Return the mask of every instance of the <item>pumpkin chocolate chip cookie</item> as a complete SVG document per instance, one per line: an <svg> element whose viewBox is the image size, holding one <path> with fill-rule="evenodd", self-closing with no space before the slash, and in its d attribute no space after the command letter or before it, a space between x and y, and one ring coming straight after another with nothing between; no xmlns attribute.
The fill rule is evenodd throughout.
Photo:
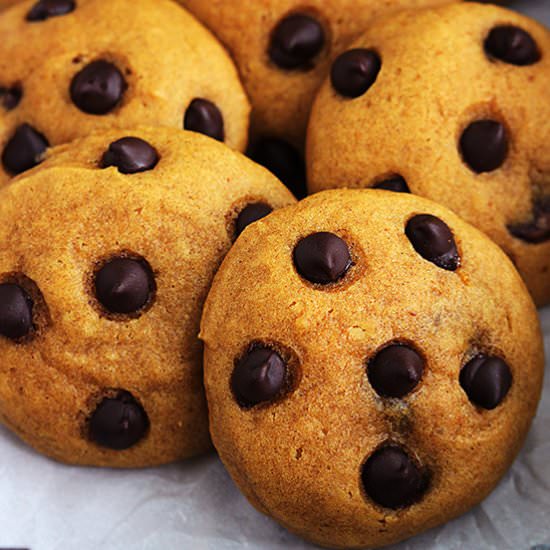
<svg viewBox="0 0 550 550"><path fill-rule="evenodd" d="M257 222L239 238L218 271L204 309L200 332L205 348L205 381L213 442L232 476L253 505L299 535L326 547L371 548L394 543L458 516L481 501L494 488L519 451L538 405L544 365L542 343L535 307L521 279L504 253L488 238L443 207L421 197L378 190L334 190L320 193Z"/></svg>
<svg viewBox="0 0 550 550"><path fill-rule="evenodd" d="M0 419L19 436L42 453L68 463L120 467L142 467L181 459L209 450L210 442L202 379L202 347L198 339L200 312L216 268L236 237L252 223L277 208L294 202L290 192L266 170L221 144L195 133L165 128L140 129L130 131L113 130L57 147L43 163L0 190L0 354Z"/></svg>
<svg viewBox="0 0 550 550"><path fill-rule="evenodd" d="M308 177L311 192L334 187L384 187L425 196L448 207L486 233L507 252L523 276L538 305L550 303L550 103L547 98L550 87L550 32L537 22L512 11L495 6L467 3L411 12L407 11L378 21L332 63L330 76L321 88L312 111L308 135Z"/></svg>
<svg viewBox="0 0 550 550"><path fill-rule="evenodd" d="M245 148L247 140L249 104L231 59L214 37L184 9L169 0L111 0L107 2L100 0L28 0L17 4L0 15L0 122L1 182L34 166L42 160L46 148L104 129L135 127L141 125L168 126L200 132L240 150Z"/></svg>

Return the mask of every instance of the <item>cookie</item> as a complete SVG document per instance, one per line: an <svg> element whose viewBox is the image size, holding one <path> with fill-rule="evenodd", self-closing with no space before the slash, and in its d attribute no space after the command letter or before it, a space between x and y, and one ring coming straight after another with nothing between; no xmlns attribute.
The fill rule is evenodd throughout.
<svg viewBox="0 0 550 550"><path fill-rule="evenodd" d="M313 107L308 136L308 171L310 190L314 192L331 187L392 187L427 197L448 207L486 233L506 251L522 274L536 302L540 305L550 303L550 104L547 100L550 86L550 32L535 21L503 8L472 3L399 14L379 21L333 63L330 78L324 83Z"/></svg>
<svg viewBox="0 0 550 550"><path fill-rule="evenodd" d="M236 63L253 107L251 156L269 168L300 196L305 184L301 157L309 112L316 91L327 73L331 58L343 49L349 40L363 30L375 17L407 7L415 8L428 5L448 3L450 0L312 0L305 5L294 0L272 0L244 3L233 0L217 0L211 3L200 0L181 0L179 1L209 27L229 49Z"/></svg>
<svg viewBox="0 0 550 550"><path fill-rule="evenodd" d="M221 45L205 28L181 7L167 0L114 0L107 2L100 0L41 0L21 2L0 15L0 32L3 38L0 47L0 148L2 164L0 183L40 162L46 148L104 129L136 127L140 125L167 126L201 132L236 149L244 149L247 141L249 104L232 61Z"/></svg>
<svg viewBox="0 0 550 550"><path fill-rule="evenodd" d="M491 491L514 459L528 430L540 394L544 363L541 337L535 308L519 275L502 251L480 232L443 207L419 197L377 190L335 190L317 194L261 220L242 235L222 263L205 305L200 333L205 347L205 381L213 442L232 476L253 505L299 535L325 547L368 548L394 543L458 516L482 500Z"/></svg>
<svg viewBox="0 0 550 550"><path fill-rule="evenodd" d="M14 180L0 192L0 340L0 419L32 447L62 462L115 467L141 467L169 462L204 452L210 448L202 377L201 346L198 337L201 309L216 268L234 240L251 223L277 208L293 202L292 194L265 169L215 141L195 133L163 128L127 131L112 130L56 148L42 165Z"/></svg>

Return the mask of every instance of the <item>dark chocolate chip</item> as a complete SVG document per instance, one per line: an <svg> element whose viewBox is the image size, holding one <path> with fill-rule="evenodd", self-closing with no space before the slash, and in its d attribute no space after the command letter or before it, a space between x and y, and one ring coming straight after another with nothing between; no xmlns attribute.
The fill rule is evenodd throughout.
<svg viewBox="0 0 550 550"><path fill-rule="evenodd" d="M353 49L345 52L336 58L332 66L331 73L331 79L332 85L336 92L345 97L350 98L356 98L364 94L375 83L381 68L381 60L379 56L375 51L367 49Z"/></svg>
<svg viewBox="0 0 550 550"><path fill-rule="evenodd" d="M273 208L267 204L259 202L247 205L239 214L236 221L236 232L237 236L241 234L244 229L249 225L265 217L273 211Z"/></svg>
<svg viewBox="0 0 550 550"><path fill-rule="evenodd" d="M287 365L280 355L272 349L264 346L258 346L250 349L247 354L238 361L231 376L231 388L239 405L243 407L251 407L261 403L270 402L280 397L288 386L288 376Z"/></svg>
<svg viewBox="0 0 550 550"><path fill-rule="evenodd" d="M391 509L397 509L409 506L419 501L427 490L428 484L427 477L403 449L396 445L391 445L379 449L372 454L363 466L361 474L362 485L367 496L380 506Z"/></svg>
<svg viewBox="0 0 550 550"><path fill-rule="evenodd" d="M124 257L118 257L110 260L101 267L95 276L95 288L97 299L109 312L125 314L137 312L146 306L150 301L156 289L154 276L150 267L146 261Z"/></svg>
<svg viewBox="0 0 550 550"><path fill-rule="evenodd" d="M307 194L305 161L299 151L287 142L277 138L267 137L263 137L254 143L249 149L247 153L250 158L256 162L269 170L289 188L292 193L299 199L304 198Z"/></svg>
<svg viewBox="0 0 550 550"><path fill-rule="evenodd" d="M129 392L121 391L114 397L103 398L89 419L89 434L91 439L100 446L115 450L125 450L135 445L145 436L149 428L149 419L144 409Z"/></svg>
<svg viewBox="0 0 550 550"><path fill-rule="evenodd" d="M537 44L530 34L524 30L518 27L510 25L502 25L492 29L486 39L484 45L486 53L490 56L504 62L515 65L522 66L530 65L536 63L542 58Z"/></svg>
<svg viewBox="0 0 550 550"><path fill-rule="evenodd" d="M505 398L512 384L512 375L509 367L500 357L479 354L467 363L462 369L460 373L460 383L470 401L476 405L485 409L491 410L497 407Z"/></svg>
<svg viewBox="0 0 550 550"><path fill-rule="evenodd" d="M28 124L22 124L16 130L13 135L7 143L2 154L2 162L5 169L10 174L15 175L25 171L35 166L41 162L44 153L49 145L45 136L40 133Z"/></svg>
<svg viewBox="0 0 550 550"><path fill-rule="evenodd" d="M466 164L476 173L480 173L493 171L501 167L507 158L509 146L507 132L503 124L493 120L479 120L470 124L464 131L460 139L460 148L462 156Z"/></svg>
<svg viewBox="0 0 550 550"><path fill-rule="evenodd" d="M202 98L194 98L186 111L184 119L184 129L200 133L208 136L219 141L223 142L225 137L224 128L224 122L223 117L218 107L210 101Z"/></svg>
<svg viewBox="0 0 550 550"><path fill-rule="evenodd" d="M127 84L120 70L113 64L104 60L98 60L90 63L73 77L70 87L70 95L73 102L80 110L88 114L103 115L113 110L121 101L127 86Z"/></svg>
<svg viewBox="0 0 550 550"><path fill-rule="evenodd" d="M157 150L147 142L139 138L133 137L124 137L110 144L108 149L104 154L101 160L101 167L104 168L111 166L117 167L119 171L124 174L132 174L153 169L159 161L159 156Z"/></svg>
<svg viewBox="0 0 550 550"><path fill-rule="evenodd" d="M399 344L393 344L378 352L368 363L367 371L369 380L372 386L378 394L385 397L402 398L413 390L418 384L422 377L424 369L424 360L416 351L407 346Z"/></svg>
<svg viewBox="0 0 550 550"><path fill-rule="evenodd" d="M456 270L460 264L460 258L453 234L449 227L440 219L432 215L425 214L415 216L409 220L406 226L406 234L414 248L423 258L433 263L439 267L451 271Z"/></svg>
<svg viewBox="0 0 550 550"><path fill-rule="evenodd" d="M283 69L311 69L313 59L321 52L325 42L324 32L320 23L310 16L301 14L294 14L288 16L280 21L272 32L268 53L270 58L274 64Z"/></svg>
<svg viewBox="0 0 550 550"><path fill-rule="evenodd" d="M325 232L318 232L301 239L294 250L293 254L295 267L300 275L307 280L314 283L323 284L334 283L343 277L351 266L352 262L349 248L345 241L333 233Z"/></svg>
<svg viewBox="0 0 550 550"><path fill-rule="evenodd" d="M76 7L76 2L73 0L40 0L33 5L33 6L27 14L26 19L30 22L37 22L44 21L52 17L65 15L73 11Z"/></svg>
<svg viewBox="0 0 550 550"><path fill-rule="evenodd" d="M21 87L16 85L9 88L4 87L0 87L0 95L3 108L8 111L12 110L17 107L21 100L23 95L23 91Z"/></svg>
<svg viewBox="0 0 550 550"><path fill-rule="evenodd" d="M509 225L508 229L513 236L528 243L535 244L539 244L544 242L550 240L550 196L535 202L533 210L533 217L531 221L523 223Z"/></svg>
<svg viewBox="0 0 550 550"><path fill-rule="evenodd" d="M12 283L4 283L0 285L0 334L12 340L17 340L26 336L30 333L33 327L33 301L24 289L19 285Z"/></svg>
<svg viewBox="0 0 550 550"><path fill-rule="evenodd" d="M374 189L380 189L397 192L406 193L410 193L410 190L406 181L402 176L394 176L378 183L373 186Z"/></svg>

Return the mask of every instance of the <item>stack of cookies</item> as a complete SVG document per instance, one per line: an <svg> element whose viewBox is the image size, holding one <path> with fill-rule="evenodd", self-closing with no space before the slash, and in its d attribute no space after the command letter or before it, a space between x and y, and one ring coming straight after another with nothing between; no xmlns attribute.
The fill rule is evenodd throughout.
<svg viewBox="0 0 550 550"><path fill-rule="evenodd" d="M538 407L545 361L536 308L550 302L550 32L539 24L502 7L444 0L311 1L306 8L290 0L259 2L168 0L22 0L0 13L0 158L0 355L0 420L39 452L69 464L137 468L181 460L216 449L237 485L255 507L306 539L326 547L373 548L403 540L468 511L492 491L518 454Z"/></svg>

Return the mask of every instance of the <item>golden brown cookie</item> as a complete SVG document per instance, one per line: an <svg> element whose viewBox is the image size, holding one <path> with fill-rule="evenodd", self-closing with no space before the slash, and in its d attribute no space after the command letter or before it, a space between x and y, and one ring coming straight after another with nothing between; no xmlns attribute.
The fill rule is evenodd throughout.
<svg viewBox="0 0 550 550"><path fill-rule="evenodd" d="M405 7L416 8L429 5L448 3L450 0L313 0L305 4L292 0L267 0L260 2L243 2L236 0L180 0L180 2L208 26L229 49L239 70L253 107L252 124L253 143L250 152L251 156L274 171L299 196L305 184L301 162L301 155L309 112L316 91L327 73L331 58L345 47L346 43L364 29L373 18Z"/></svg>
<svg viewBox="0 0 550 550"><path fill-rule="evenodd" d="M240 237L221 265L205 305L200 334L205 346L205 381L213 442L232 476L253 505L299 535L323 546L347 548L376 547L396 542L458 516L482 500L491 491L512 462L524 440L539 399L544 365L541 336L535 307L519 275L502 251L488 238L443 207L417 196L370 190L335 190L317 194L259 221Z"/></svg>
<svg viewBox="0 0 550 550"><path fill-rule="evenodd" d="M405 13L379 21L333 63L330 77L322 87L313 108L308 137L308 171L310 190L317 191L332 187L388 187L428 197L450 208L486 233L508 253L522 274L538 305L550 302L550 104L547 100L550 87L550 32L535 21L506 9L471 3Z"/></svg>
<svg viewBox="0 0 550 550"><path fill-rule="evenodd" d="M268 171L213 140L197 134L173 129L144 129L129 131L113 130L55 148L45 162L4 188L0 193L0 411L2 421L35 449L63 462L118 467L138 467L170 462L206 451L210 445L202 380L201 345L197 337L202 305L218 265L240 230L272 209L293 203L292 195Z"/></svg>
<svg viewBox="0 0 550 550"><path fill-rule="evenodd" d="M2 163L0 183L38 163L47 146L60 144L103 129L135 127L141 125L168 126L202 132L236 149L244 150L247 140L249 104L231 59L214 37L184 9L169 0L42 0L37 2L30 0L18 4L0 15L0 148Z"/></svg>

